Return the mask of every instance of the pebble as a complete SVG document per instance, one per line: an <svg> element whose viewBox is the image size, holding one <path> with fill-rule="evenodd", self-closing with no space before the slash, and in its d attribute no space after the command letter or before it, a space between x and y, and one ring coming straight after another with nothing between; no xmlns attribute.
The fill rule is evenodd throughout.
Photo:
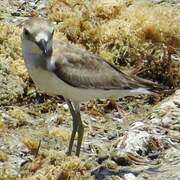
<svg viewBox="0 0 180 180"><path fill-rule="evenodd" d="M63 104L63 107L65 111L68 111L69 109L68 104Z"/></svg>
<svg viewBox="0 0 180 180"><path fill-rule="evenodd" d="M137 179L135 175L131 173L127 173L129 174L125 174L124 177L125 180L136 180Z"/></svg>
<svg viewBox="0 0 180 180"><path fill-rule="evenodd" d="M108 140L112 140L116 138L118 135L117 136L117 131L113 130L115 131L110 132L108 135Z"/></svg>
<svg viewBox="0 0 180 180"><path fill-rule="evenodd" d="M176 96L173 101L175 105L178 105L176 106L180 107L180 96Z"/></svg>
<svg viewBox="0 0 180 180"><path fill-rule="evenodd" d="M104 163L106 166L107 167L110 169L114 169L118 168L118 166L114 161L107 159Z"/></svg>

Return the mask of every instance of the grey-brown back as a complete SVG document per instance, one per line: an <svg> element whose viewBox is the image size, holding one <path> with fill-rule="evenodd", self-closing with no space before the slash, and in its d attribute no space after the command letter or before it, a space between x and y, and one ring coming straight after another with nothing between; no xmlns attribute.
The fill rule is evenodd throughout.
<svg viewBox="0 0 180 180"><path fill-rule="evenodd" d="M61 43L61 44L56 42L54 46L54 55L51 60L55 63L52 71L61 79L72 86L81 88L92 89L99 89L110 90L117 89L121 90L126 89L135 89L140 87L142 88L146 88L152 87L153 83L147 84L149 83L143 83L142 78L141 81L137 80L128 76L101 58L83 49L78 48L70 44L65 44Z"/></svg>

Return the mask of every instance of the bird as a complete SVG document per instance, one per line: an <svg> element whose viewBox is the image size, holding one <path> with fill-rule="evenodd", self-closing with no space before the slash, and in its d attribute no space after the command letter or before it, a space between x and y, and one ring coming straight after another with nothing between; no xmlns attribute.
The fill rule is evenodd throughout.
<svg viewBox="0 0 180 180"><path fill-rule="evenodd" d="M46 18L38 17L32 17L24 22L21 37L22 52L25 64L29 74L38 89L46 93L54 96L59 95L63 96L67 103L72 117L72 131L67 152L67 155L71 155L75 137L77 132L77 143L75 155L79 157L84 132L83 121L82 123L80 112L80 103L93 99L100 98L104 99L112 96L116 97L135 96L141 94L151 94L154 89L158 88L158 84L138 77L127 75L111 64L99 56L85 49L80 48L69 42L65 42L54 37L55 28L53 23Z"/></svg>

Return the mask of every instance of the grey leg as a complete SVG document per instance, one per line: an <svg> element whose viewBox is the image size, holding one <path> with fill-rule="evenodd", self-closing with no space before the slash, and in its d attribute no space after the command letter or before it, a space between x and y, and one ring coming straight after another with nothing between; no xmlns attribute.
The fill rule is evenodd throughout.
<svg viewBox="0 0 180 180"><path fill-rule="evenodd" d="M78 123L78 131L77 129L78 133L78 139L77 143L76 156L79 156L82 142L84 131L83 123L82 122L80 112L79 104L78 103L74 103L74 106L75 110Z"/></svg>
<svg viewBox="0 0 180 180"><path fill-rule="evenodd" d="M69 145L67 155L71 155L73 145L75 136L78 129L78 122L80 121L78 121L76 113L74 108L70 100L67 99L66 101L68 105L72 116L73 124L73 128L71 136L69 143Z"/></svg>

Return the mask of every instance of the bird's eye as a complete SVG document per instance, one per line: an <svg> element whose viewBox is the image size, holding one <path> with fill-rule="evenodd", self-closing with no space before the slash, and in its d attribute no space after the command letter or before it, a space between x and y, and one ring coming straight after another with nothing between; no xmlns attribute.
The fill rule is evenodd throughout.
<svg viewBox="0 0 180 180"><path fill-rule="evenodd" d="M26 29L24 27L24 34L27 36L31 35L30 34L30 32Z"/></svg>

